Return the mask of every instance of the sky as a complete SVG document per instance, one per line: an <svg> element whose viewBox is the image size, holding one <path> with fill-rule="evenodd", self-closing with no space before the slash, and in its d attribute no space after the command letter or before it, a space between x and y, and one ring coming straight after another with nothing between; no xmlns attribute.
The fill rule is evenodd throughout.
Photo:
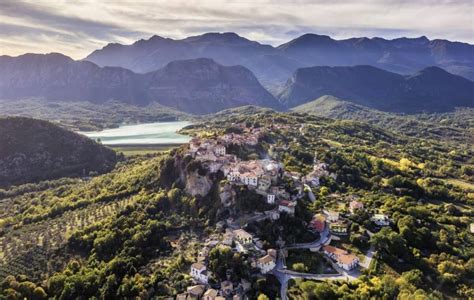
<svg viewBox="0 0 474 300"><path fill-rule="evenodd" d="M73 58L80 59L111 42L126 44L130 44L139 39L146 39L154 35L178 39L207 32L223 32L232 31L246 38L273 45L279 45L305 33L327 34L336 39L362 36L392 38L404 36L417 37L424 35L431 39L439 38L474 43L474 0L361 0L357 1L339 0L273 0L226 1L222 0L172 0L168 1L118 0L38 0L32 1L0 0L0 55L9 55L16 56L27 52L39 53L60 52Z"/></svg>

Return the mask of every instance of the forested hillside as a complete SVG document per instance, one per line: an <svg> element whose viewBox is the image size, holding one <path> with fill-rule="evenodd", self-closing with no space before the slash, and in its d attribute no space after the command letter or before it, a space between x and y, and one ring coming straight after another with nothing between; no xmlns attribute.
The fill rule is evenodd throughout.
<svg viewBox="0 0 474 300"><path fill-rule="evenodd" d="M61 128L46 121L20 117L0 118L0 186L23 183L69 176L87 176L91 173L101 173L109 171L113 168L117 160L115 152L83 136Z"/></svg>
<svg viewBox="0 0 474 300"><path fill-rule="evenodd" d="M60 299L85 298L134 298L173 297L184 292L192 283L190 267L207 247L209 251L206 261L211 272L210 283L217 286L228 278L237 286L245 281L251 286L243 293L253 299L263 294L272 299L279 297L280 283L272 274L261 275L251 263L255 252L232 252L229 245L212 248L210 241L219 240L225 234L219 224L226 224L230 216L249 224L245 229L261 239L264 249L274 247L279 236L288 244L314 240L305 227L312 216L324 209L338 209L351 221L350 236L342 237L338 244L361 256L370 248L376 253L372 262L354 281L334 280L326 283L297 279L289 282L288 294L291 299L318 297L328 299L340 297L375 298L419 297L433 299L474 297L471 279L474 275L474 240L469 228L473 215L474 154L471 145L461 142L414 138L359 122L333 120L300 113L285 114L266 111L249 114L245 112L184 128L181 132L202 138L212 138L230 134L245 136L246 132L257 132L259 137L256 145L241 144L228 147L227 151L242 160L271 158L281 163L286 173L306 174L312 170L315 160L327 165L327 174L320 177L320 185L307 187L297 202L294 218L282 213L279 221L245 221L246 216L264 212L269 204L244 187L237 187L235 199L228 203L223 200L222 191L229 182L220 172L212 173L205 164L189 155L188 144L167 153L129 158L118 164L112 172L94 177L88 181L65 179L26 185L0 190L0 297L42 299L49 297ZM344 199L355 197L364 204L365 212L358 214L348 214ZM390 225L381 229L373 225L369 215L377 212L390 216ZM282 179L292 195L296 196L292 179ZM303 265L293 264L289 268L310 268L313 264L306 260ZM315 197L314 201L309 198L309 188ZM319 264L315 255L314 264Z"/></svg>

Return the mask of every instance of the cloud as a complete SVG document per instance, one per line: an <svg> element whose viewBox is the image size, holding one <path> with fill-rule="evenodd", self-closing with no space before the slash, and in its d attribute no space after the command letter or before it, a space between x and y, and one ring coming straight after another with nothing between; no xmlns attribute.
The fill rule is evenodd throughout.
<svg viewBox="0 0 474 300"><path fill-rule="evenodd" d="M229 1L215 0L133 1L129 0L103 1L82 0L78 1L27 1L3 0L0 9L0 54L18 55L27 52L61 52L76 58L81 58L110 42L131 43L140 38L147 38L154 34L177 39L210 31L233 31L247 38L275 45L283 43L304 33L311 32L330 35L340 39L356 36L395 38L401 36L414 37L424 35L429 37L474 42L473 8L471 0L436 1L432 0L411 1L407 0L362 0L358 1L338 0L331 1L313 0L252 0Z"/></svg>

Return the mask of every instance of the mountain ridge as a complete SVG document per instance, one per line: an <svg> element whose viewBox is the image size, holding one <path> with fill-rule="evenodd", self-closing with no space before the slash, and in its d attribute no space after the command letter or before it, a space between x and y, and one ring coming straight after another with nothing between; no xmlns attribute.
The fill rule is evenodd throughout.
<svg viewBox="0 0 474 300"><path fill-rule="evenodd" d="M130 45L121 45L120 50L110 50L107 46L96 50L83 59L92 61L101 66L107 65L122 66L139 73L147 72L160 68L168 62L173 60L203 57L211 58L223 65L243 65L252 71L263 84L268 85L282 84L297 68L323 65L335 66L350 65L370 65L390 71L402 74L410 74L425 67L433 65L439 66L452 73L474 80L474 45L466 43L437 39L430 40L426 37L410 38L405 37L393 39L358 37L336 40L327 35L307 33L277 46L268 45L247 39L233 32L227 32L221 33L211 32L195 36L179 39L164 38L156 35L147 40L142 39ZM268 60L268 56L279 59Z"/></svg>
<svg viewBox="0 0 474 300"><path fill-rule="evenodd" d="M86 137L62 128L47 121L21 117L1 117L0 122L0 166L0 186L29 182L39 180L52 179L67 176L83 176L93 172L103 172L110 171L114 166L117 160L115 152L101 145Z"/></svg>
<svg viewBox="0 0 474 300"><path fill-rule="evenodd" d="M267 91L260 84L251 71L241 66L223 66L208 58L203 58L170 62L161 69L143 74L138 74L121 67L100 67L90 61L75 61L63 55L52 54L40 55L35 54L16 57L0 57L0 97L6 99L18 99L32 97L42 97L53 100L84 101L91 101L95 103L102 103L108 100L113 99L130 104L141 106L155 102L187 112L198 114L210 113L227 108L243 105L256 105L272 107L279 107L278 101Z"/></svg>
<svg viewBox="0 0 474 300"><path fill-rule="evenodd" d="M384 111L395 112L415 113L423 111L434 112L451 111L456 107L470 107L474 106L473 96L474 82L459 76L451 74L438 67L428 67L414 74L405 76L387 71L371 66L332 67L316 66L318 67L302 68L297 70L287 82L283 90L278 96L281 102L288 107L294 107L325 95L331 95L357 104Z"/></svg>

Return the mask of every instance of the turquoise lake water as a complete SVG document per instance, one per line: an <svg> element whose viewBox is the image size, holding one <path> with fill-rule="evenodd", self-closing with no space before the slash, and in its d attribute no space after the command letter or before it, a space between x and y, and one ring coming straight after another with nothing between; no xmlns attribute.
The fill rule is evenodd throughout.
<svg viewBox="0 0 474 300"><path fill-rule="evenodd" d="M132 125L125 125L118 128L102 130L102 131L79 132L79 133L95 140L99 138L104 145L119 145L156 144L182 144L189 141L190 137L185 135L177 134L176 131L192 123L185 121L177 121L175 122L162 122L142 124Z"/></svg>

